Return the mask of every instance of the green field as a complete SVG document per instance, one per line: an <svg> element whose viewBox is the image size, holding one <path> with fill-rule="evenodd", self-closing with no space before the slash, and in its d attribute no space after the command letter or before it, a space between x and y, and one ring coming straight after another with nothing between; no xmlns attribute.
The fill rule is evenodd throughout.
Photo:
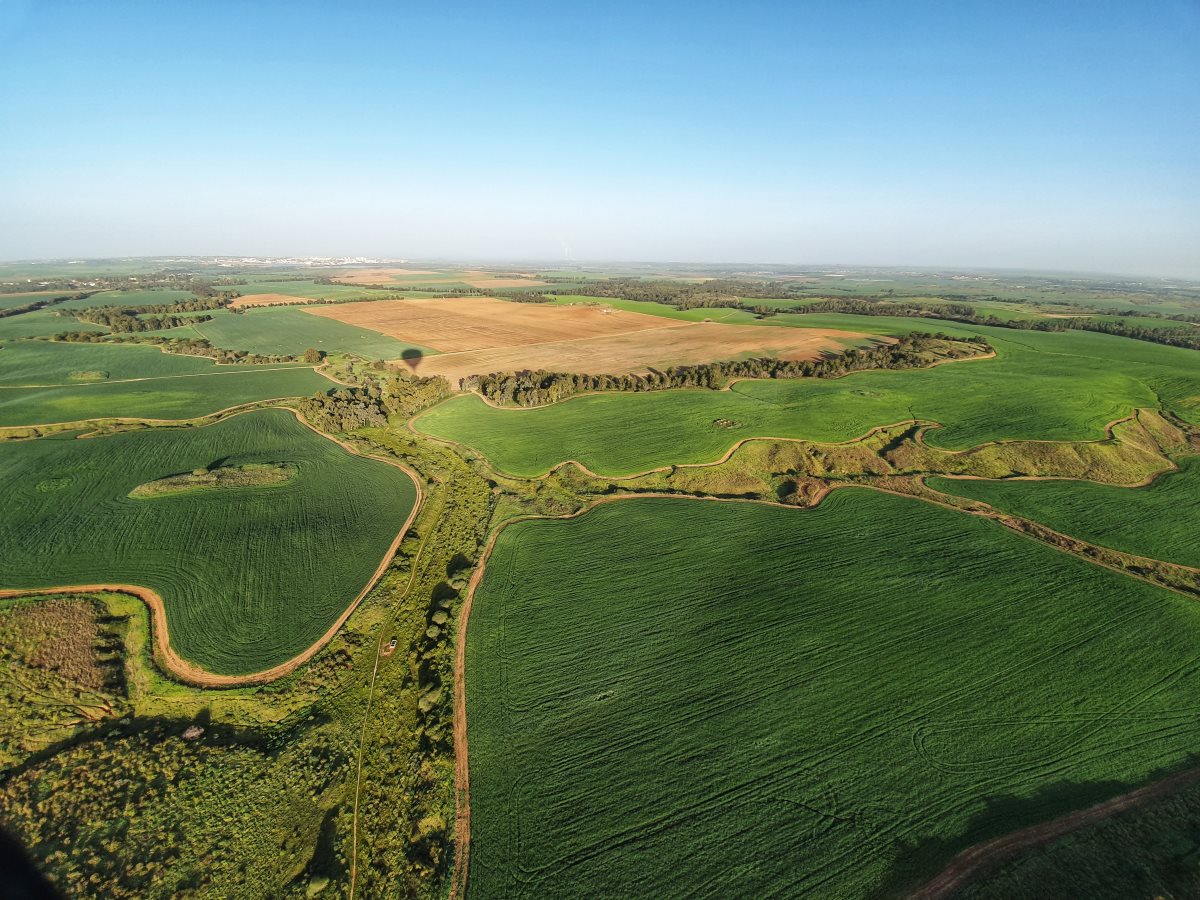
<svg viewBox="0 0 1200 900"><path fill-rule="evenodd" d="M192 292L184 290L158 289L147 289L145 290L124 290L102 291L83 299L68 301L57 307L64 310L90 308L105 306L118 306L124 308L133 308L177 303L197 299Z"/></svg>
<svg viewBox="0 0 1200 900"><path fill-rule="evenodd" d="M172 644L182 656L214 672L235 674L260 670L285 661L319 638L370 578L411 509L416 493L410 478L392 466L356 457L298 423L290 413L274 410L249 413L198 429L152 429L81 441L69 436L0 444L0 479L7 511L0 523L0 588L46 587L97 582L129 583L151 588L164 597ZM137 499L127 496L138 485L203 467L257 464L294 465L298 473L285 483L262 487L230 487Z"/></svg>
<svg viewBox="0 0 1200 900"><path fill-rule="evenodd" d="M947 364L931 369L861 372L837 379L740 381L729 391L687 390L583 396L547 407L517 410L492 408L474 395L452 399L416 420L420 431L473 446L506 472L535 475L566 459L575 459L604 474L626 474L668 464L712 461L744 437L792 437L826 441L849 440L876 426L916 418L941 422L945 427L929 434L929 443L955 450L998 439L1102 439L1106 423L1130 413L1133 408L1167 406L1192 421L1200 421L1200 364L1194 351L1090 333L1015 333L1005 329L945 326L942 330L960 334L983 333L996 348L1000 358ZM793 316L817 326L904 333L913 330L913 320L843 316Z"/></svg>
<svg viewBox="0 0 1200 900"><path fill-rule="evenodd" d="M405 349L416 348L426 355L435 354L436 350L393 338L372 330L304 312L302 308L285 307L277 308L249 309L245 312L236 314L223 310L205 313L213 318L207 322L151 333L171 337L195 337L207 339L212 345L230 350L238 350L267 355L302 355L307 348L312 347L330 353L353 353L368 359L399 359Z"/></svg>
<svg viewBox="0 0 1200 900"><path fill-rule="evenodd" d="M81 322L62 309L61 304L44 309L0 318L0 341L18 339L40 337L50 337L68 331L106 333L107 329L100 326Z"/></svg>
<svg viewBox="0 0 1200 900"><path fill-rule="evenodd" d="M60 290L41 291L0 294L0 310L23 306L40 301L48 300L63 296L71 292Z"/></svg>
<svg viewBox="0 0 1200 900"><path fill-rule="evenodd" d="M138 378L153 378L211 372L214 367L213 360L201 357L167 354L152 346L114 343L78 344L61 342L23 341L0 344L0 385L11 386L68 384L72 373L87 370L104 372L110 380ZM220 371L237 371L233 366L223 366Z"/></svg>
<svg viewBox="0 0 1200 900"><path fill-rule="evenodd" d="M207 358L166 354L154 347L110 344L73 344L32 341L0 344L0 426L45 424L105 417L190 418L256 400L304 396L330 389L334 384L305 365L219 365ZM101 380L71 378L75 375L108 375Z"/></svg>
<svg viewBox="0 0 1200 900"><path fill-rule="evenodd" d="M1027 540L994 523L910 499L847 489L808 512L751 504L652 499L613 502L572 521L528 520L503 532L475 600L466 647L472 831L468 893L473 897L610 896L867 896L908 887L933 873L964 846L1102 799L1186 761L1199 739L1200 611L1193 602Z"/></svg>
<svg viewBox="0 0 1200 900"><path fill-rule="evenodd" d="M987 502L995 508L1034 520L1063 533L1112 549L1200 568L1200 456L1183 459L1178 472L1167 473L1146 487L1134 489L1074 481L995 481L931 478L930 485L938 490Z"/></svg>

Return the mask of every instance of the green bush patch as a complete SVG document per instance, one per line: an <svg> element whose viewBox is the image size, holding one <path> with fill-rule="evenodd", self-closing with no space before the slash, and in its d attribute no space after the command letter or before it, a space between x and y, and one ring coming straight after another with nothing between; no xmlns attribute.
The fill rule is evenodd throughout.
<svg viewBox="0 0 1200 900"><path fill-rule="evenodd" d="M286 463L253 463L240 466L226 466L213 469L198 469L189 473L169 476L139 485L131 490L127 496L136 499L145 499L196 491L204 491L225 488L269 487L283 484L294 478L298 471L296 466Z"/></svg>

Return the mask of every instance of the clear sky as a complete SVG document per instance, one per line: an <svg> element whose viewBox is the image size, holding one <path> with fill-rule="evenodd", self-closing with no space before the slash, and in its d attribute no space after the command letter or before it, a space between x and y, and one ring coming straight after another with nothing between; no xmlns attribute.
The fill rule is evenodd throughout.
<svg viewBox="0 0 1200 900"><path fill-rule="evenodd" d="M1200 276L1200 4L1197 0L876 2L429 2L47 2L0 0L0 258L174 254L375 255L426 258L722 261L1024 267Z"/></svg>

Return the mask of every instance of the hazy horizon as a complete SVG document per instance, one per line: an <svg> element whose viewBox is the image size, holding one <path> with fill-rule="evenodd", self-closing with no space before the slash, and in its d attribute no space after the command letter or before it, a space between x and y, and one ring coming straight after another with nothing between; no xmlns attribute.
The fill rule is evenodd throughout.
<svg viewBox="0 0 1200 900"><path fill-rule="evenodd" d="M440 11L352 4L334 13L319 5L100 6L1 1L0 117L10 134L0 147L0 256L10 260L163 256L361 256L421 259L604 261L1012 270L1200 278L1200 6L1183 0L1144 8L1123 3L892 6L751 3L733 11L682 4L617 4L596 12L551 4L468 5Z"/></svg>
<svg viewBox="0 0 1200 900"><path fill-rule="evenodd" d="M1146 279L1200 283L1200 278L1183 275L1090 270L898 263L894 264L761 260L613 259L565 259L522 257L477 257L445 256L413 257L400 254L344 254L165 253L161 254L118 254L110 256L71 256L0 259L0 267L77 264L169 260L241 260L274 261L287 269L286 259L317 263L314 268L346 268L354 265L457 266L488 268L517 267L611 270L619 270L623 267L657 267L667 271L754 269L773 274L788 274L783 270L794 270L798 273L838 275L840 269L849 274L910 272L914 274L959 273L985 277L1046 277L1095 279ZM341 262L361 259L368 262Z"/></svg>

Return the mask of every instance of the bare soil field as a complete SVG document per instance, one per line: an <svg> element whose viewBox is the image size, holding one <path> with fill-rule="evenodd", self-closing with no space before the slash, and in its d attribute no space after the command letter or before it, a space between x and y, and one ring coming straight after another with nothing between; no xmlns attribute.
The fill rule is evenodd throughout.
<svg viewBox="0 0 1200 900"><path fill-rule="evenodd" d="M457 389L460 379L475 374L532 369L618 375L674 365L761 356L771 356L791 360L818 358L825 350L841 351L847 342L867 338L866 334L828 329L759 328L753 326L671 320L639 313L588 306L560 306L514 303L487 298L417 299L342 304L304 310L308 313L371 329L443 351L422 361L421 375L442 375Z"/></svg>
<svg viewBox="0 0 1200 900"><path fill-rule="evenodd" d="M240 296L230 304L230 308L235 308L282 305L311 304L315 302L321 302L313 299L284 294L268 293Z"/></svg>
<svg viewBox="0 0 1200 900"><path fill-rule="evenodd" d="M712 323L681 323L633 332L510 347L449 353L427 358L422 367L422 375L441 374L457 389L460 379L470 375L535 369L600 374L646 373L650 368L661 369L674 365L706 363L715 361L768 356L789 360L816 359L825 351L841 351L845 342L865 338L864 334L831 330L768 328Z"/></svg>
<svg viewBox="0 0 1200 900"><path fill-rule="evenodd" d="M633 312L616 311L606 314L599 307L563 306L512 303L491 298L465 297L452 299L412 299L350 303L305 310L311 314L335 319L446 352L490 349L629 333L644 330L678 326L662 318Z"/></svg>

